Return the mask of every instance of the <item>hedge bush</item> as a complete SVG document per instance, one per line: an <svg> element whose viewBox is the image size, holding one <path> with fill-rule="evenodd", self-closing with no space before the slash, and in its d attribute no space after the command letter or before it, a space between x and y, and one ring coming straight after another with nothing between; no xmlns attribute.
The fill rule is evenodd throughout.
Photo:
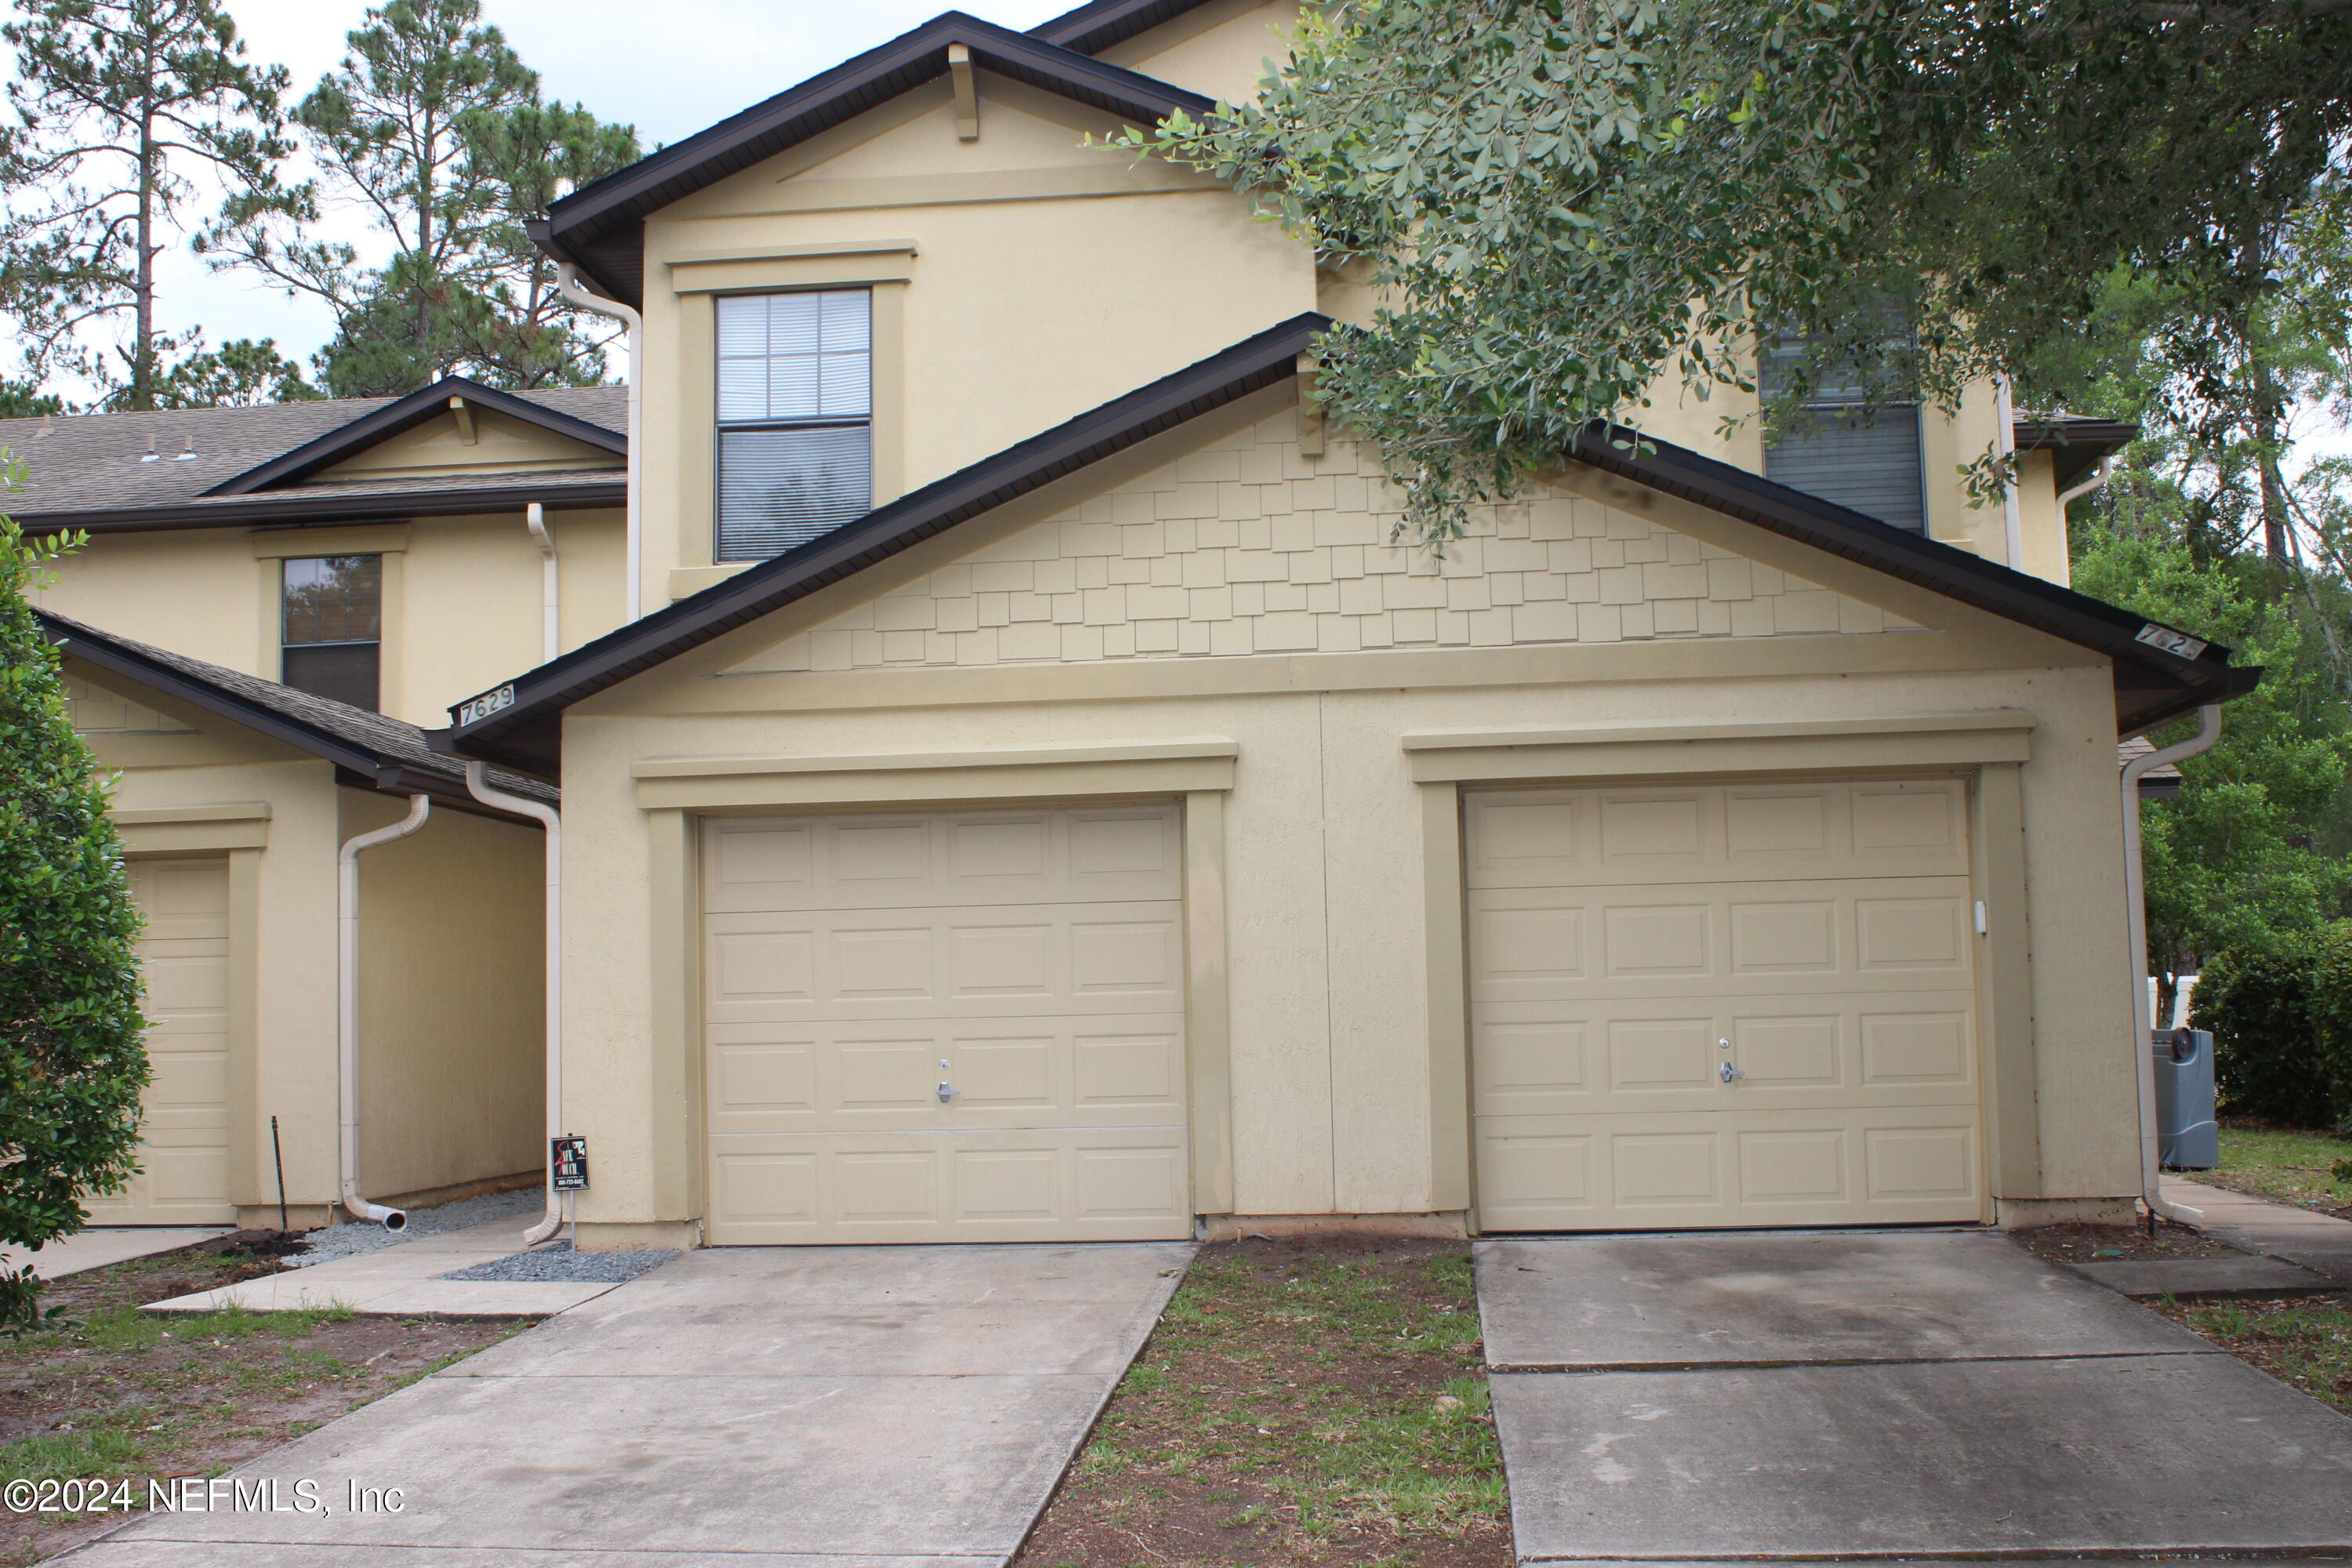
<svg viewBox="0 0 2352 1568"><path fill-rule="evenodd" d="M2342 921L2311 930L2279 933L2258 945L2242 946L2213 955L2205 963L2193 992L2192 1026L2214 1033L2218 1089L2229 1110L2294 1126L2326 1128L2340 1125L2352 1114L2352 921Z"/></svg>
<svg viewBox="0 0 2352 1568"><path fill-rule="evenodd" d="M26 542L15 522L0 516L0 1243L26 1250L79 1231L87 1221L80 1196L116 1191L137 1171L142 1091L148 1079L135 942L141 926L92 756L68 721L58 655L26 602L26 593L66 542ZM37 1279L26 1268L0 1270L0 1334L18 1333L40 1321Z"/></svg>

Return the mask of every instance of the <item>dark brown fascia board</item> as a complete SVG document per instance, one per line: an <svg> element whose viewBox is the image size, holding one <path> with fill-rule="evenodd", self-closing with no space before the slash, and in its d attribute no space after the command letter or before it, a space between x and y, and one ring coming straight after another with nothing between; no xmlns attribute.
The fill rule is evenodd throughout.
<svg viewBox="0 0 2352 1568"><path fill-rule="evenodd" d="M2053 482L2062 492L2107 457L2112 457L2140 437L2141 426L2132 422L2071 416L2038 417L2024 415L2012 421L2012 442L2017 450L2051 449Z"/></svg>
<svg viewBox="0 0 2352 1568"><path fill-rule="evenodd" d="M1029 29L1031 35L1051 44L1090 56L1201 7L1210 0L1095 0Z"/></svg>
<svg viewBox="0 0 2352 1568"><path fill-rule="evenodd" d="M512 417L603 450L625 456L628 439L622 434L462 377L448 376L250 469L215 484L202 493L207 496L244 495L294 484L332 464L446 413L449 398L461 397L472 405Z"/></svg>
<svg viewBox="0 0 2352 1568"><path fill-rule="evenodd" d="M451 730L429 732L436 748L552 777L559 760L552 722L564 708L958 524L1296 373L1297 359L1330 323L1318 313L1293 318L1182 371L1157 381L869 512L862 519L675 604L452 709ZM467 708L491 700L500 705L469 724L461 717Z"/></svg>
<svg viewBox="0 0 2352 1568"><path fill-rule="evenodd" d="M1580 435L1570 454L1579 461L1856 562L2110 657L2116 664L2119 729L2127 733L2207 701L2242 695L2227 647L2207 643L2194 658L2186 658L2138 639L2150 628L2169 630L2137 615L2025 574L1626 427L1597 422ZM2127 698L2126 668L2152 677L2145 698Z"/></svg>
<svg viewBox="0 0 2352 1568"><path fill-rule="evenodd" d="M635 305L643 299L643 262L638 230L649 214L946 73L946 47L961 42L982 68L1140 123L1154 123L1180 109L1199 115L1213 106L1205 97L952 10L874 48L575 192L553 204L533 237L552 255L580 266L614 297Z"/></svg>
<svg viewBox="0 0 2352 1568"><path fill-rule="evenodd" d="M339 783L400 794L425 793L475 813L538 826L536 820L487 806L473 798L462 780L421 770L252 701L236 693L155 661L100 634L62 625L36 609L45 635L62 656L81 660L334 764Z"/></svg>
<svg viewBox="0 0 2352 1568"><path fill-rule="evenodd" d="M505 485L485 489L335 495L309 490L275 491L211 503L185 503L62 512L19 512L13 515L26 534L87 531L93 535L216 527L334 525L516 510L536 500L551 510L611 508L626 504L625 479L564 485Z"/></svg>

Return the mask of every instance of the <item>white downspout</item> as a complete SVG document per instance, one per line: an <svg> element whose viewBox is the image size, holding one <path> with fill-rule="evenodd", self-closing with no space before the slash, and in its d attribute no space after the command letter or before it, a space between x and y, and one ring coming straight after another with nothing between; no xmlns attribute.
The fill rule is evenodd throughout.
<svg viewBox="0 0 2352 1568"><path fill-rule="evenodd" d="M361 1195L358 1180L359 1098L359 1054L358 982L360 915L359 854L371 847L410 836L425 826L430 812L430 797L419 793L411 796L408 811L401 821L344 841L339 854L338 1035L340 1121L340 1202L354 1219L373 1221L394 1232L406 1228L406 1212L373 1204Z"/></svg>
<svg viewBox="0 0 2352 1568"><path fill-rule="evenodd" d="M525 522L542 557L543 641L543 661L552 661L560 653L560 623L558 559L551 538L545 525L542 503L533 501L526 505Z"/></svg>
<svg viewBox="0 0 2352 1568"><path fill-rule="evenodd" d="M2217 702L2200 706L2199 731L2188 741L2132 758L2121 770L2121 781L2134 1026L2133 1047L2136 1054L2142 1196L2151 1214L2191 1225L2201 1222L2203 1212L2172 1204L2160 1195L2159 1131L2157 1124L2156 1068L2149 1038L2153 1025L2147 963L2147 942L2143 879L2139 781L2150 770L2204 752L2220 739L2222 710Z"/></svg>
<svg viewBox="0 0 2352 1568"><path fill-rule="evenodd" d="M554 1236L563 1224L562 1202L553 1184L553 1141L563 1135L562 1016L562 845L560 812L543 803L493 787L487 781L485 763L469 760L465 766L468 790L478 802L537 820L544 829L543 857L545 879L543 1008L545 1026L545 1134L543 1152L547 1182L545 1218L525 1234L526 1245L536 1245Z"/></svg>
<svg viewBox="0 0 2352 1568"><path fill-rule="evenodd" d="M2016 456L2014 419L2010 382L2005 376L1993 379L1998 426L1997 447L2008 470L2003 485L2006 564L2014 571L2023 571L2021 521L2014 468Z"/></svg>
<svg viewBox="0 0 2352 1568"><path fill-rule="evenodd" d="M2062 520L2066 507L2074 500L2105 487L2109 481L2113 461L2113 458L2102 458L2091 477L2059 493L2056 499Z"/></svg>
<svg viewBox="0 0 2352 1568"><path fill-rule="evenodd" d="M641 494L643 321L639 311L625 304L591 291L572 263L563 262L557 268L558 290L565 300L581 309L621 321L626 329L628 347L627 395L626 525L626 554L625 617L630 624L642 617L644 551Z"/></svg>

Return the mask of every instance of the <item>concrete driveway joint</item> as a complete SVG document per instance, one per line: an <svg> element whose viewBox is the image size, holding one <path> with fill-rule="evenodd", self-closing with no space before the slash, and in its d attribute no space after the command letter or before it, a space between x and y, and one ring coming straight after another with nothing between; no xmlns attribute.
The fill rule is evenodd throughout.
<svg viewBox="0 0 2352 1568"><path fill-rule="evenodd" d="M2320 1561L2352 1555L2352 1422L2123 1297L2036 1259L2001 1237L1982 1232L1814 1232L1568 1237L1480 1243L1475 1251L1496 1425L1506 1461L1517 1553L1522 1562L1692 1562L2238 1553Z"/></svg>

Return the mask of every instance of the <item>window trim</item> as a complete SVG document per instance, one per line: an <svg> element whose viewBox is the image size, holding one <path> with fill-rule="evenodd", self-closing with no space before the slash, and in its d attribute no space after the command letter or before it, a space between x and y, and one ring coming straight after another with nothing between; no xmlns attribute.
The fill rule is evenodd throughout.
<svg viewBox="0 0 2352 1568"><path fill-rule="evenodd" d="M711 292L705 340L709 349L709 489L708 525L703 531L709 565L737 569L772 557L756 555L730 561L720 558L720 510L724 497L723 441L725 435L862 427L867 431L867 496L865 510L870 511L887 500L880 476L879 414L881 402L879 289L869 283L810 283L794 286L771 286ZM726 361L719 351L719 318L724 300L840 292L863 292L867 300L867 408L864 416L810 416L795 418L726 421L720 412L720 381Z"/></svg>

